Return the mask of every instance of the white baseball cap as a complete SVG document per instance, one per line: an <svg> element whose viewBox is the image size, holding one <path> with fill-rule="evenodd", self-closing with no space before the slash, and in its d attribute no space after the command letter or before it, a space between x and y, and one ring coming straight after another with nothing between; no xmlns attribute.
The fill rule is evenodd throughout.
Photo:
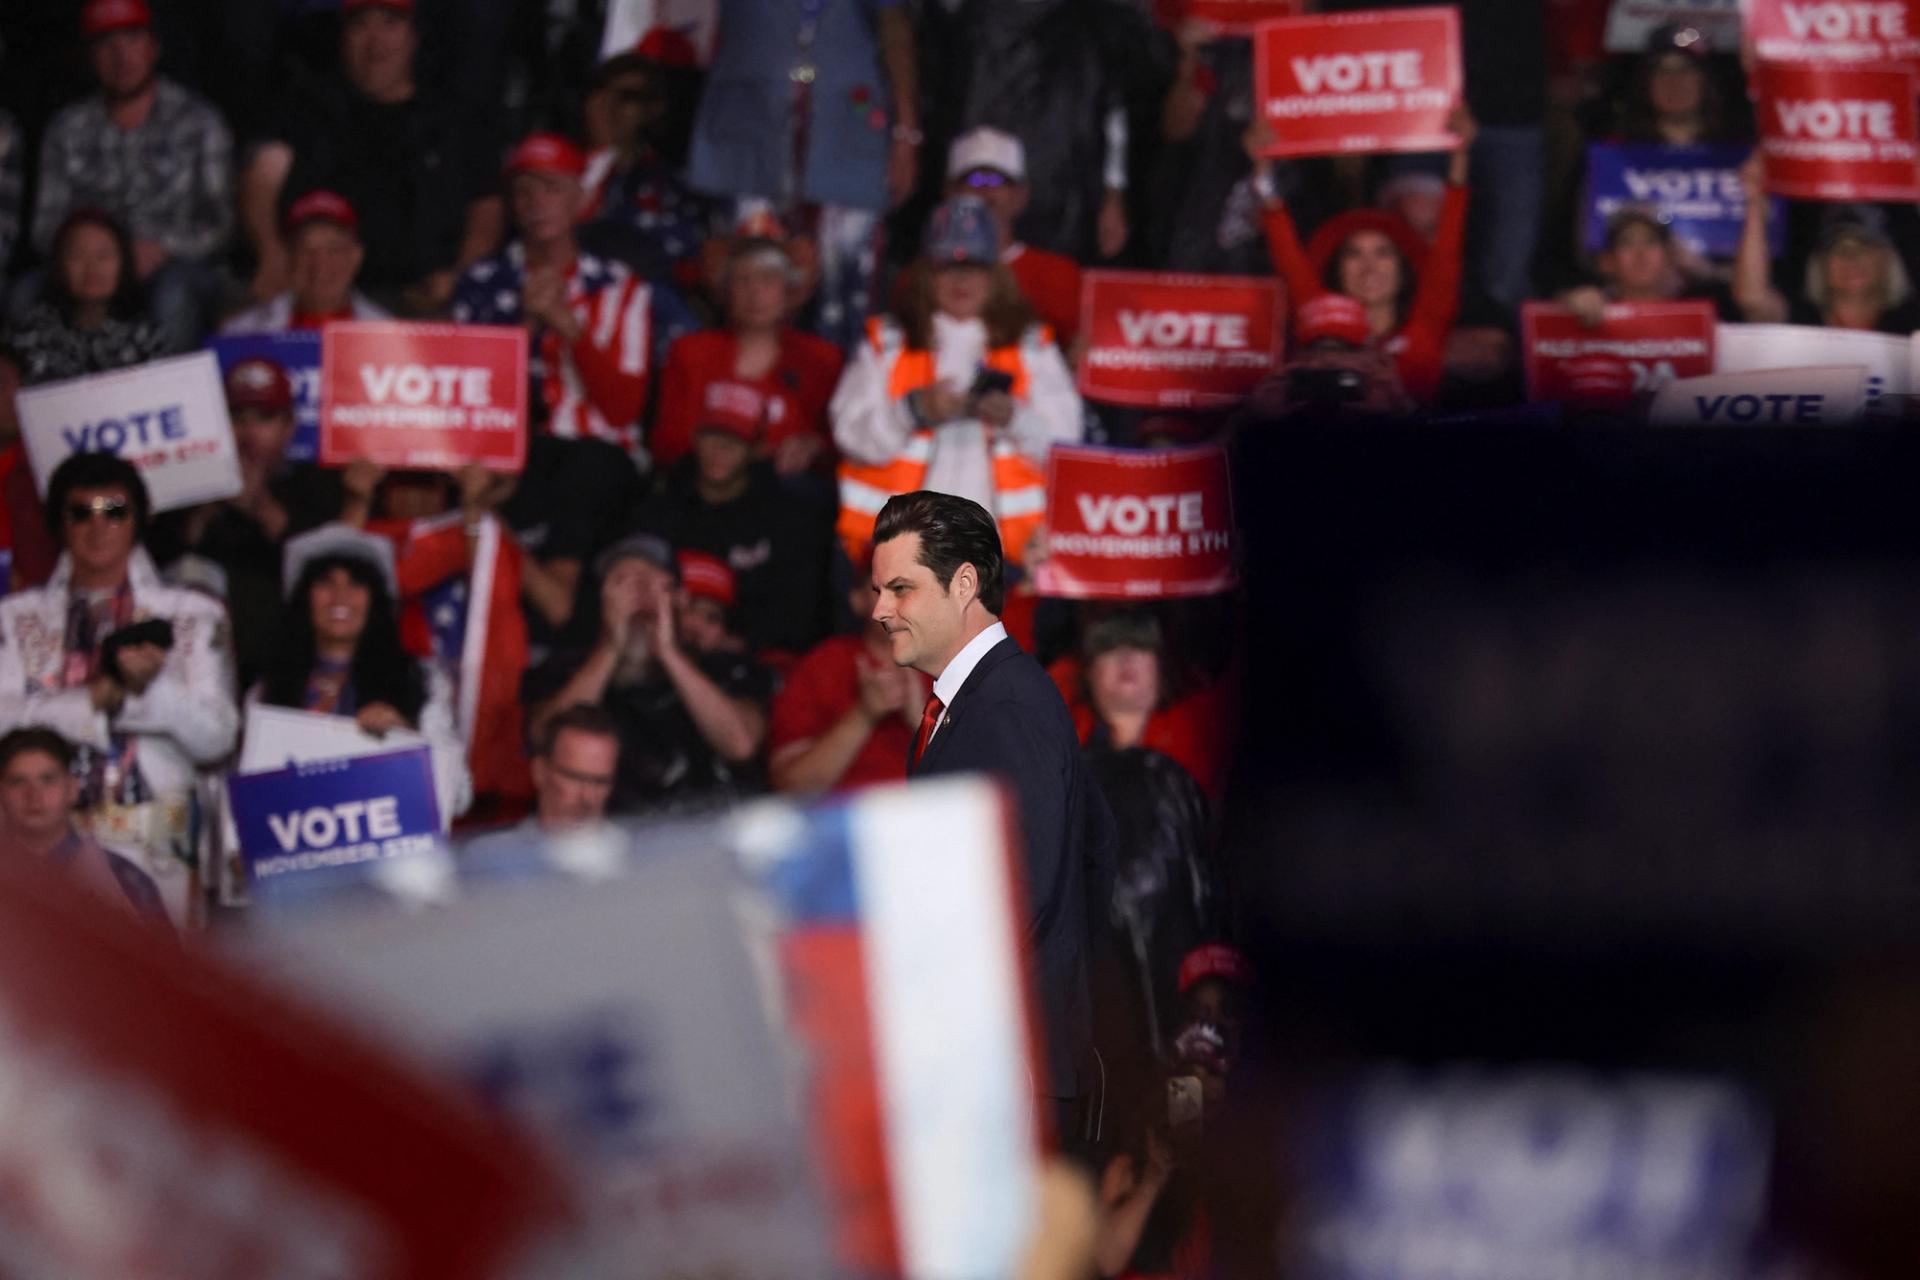
<svg viewBox="0 0 1920 1280"><path fill-rule="evenodd" d="M979 169L988 169L1004 174L1018 183L1026 180L1024 146L1017 137L992 127L982 126L971 130L957 138L950 147L946 174L949 181Z"/></svg>

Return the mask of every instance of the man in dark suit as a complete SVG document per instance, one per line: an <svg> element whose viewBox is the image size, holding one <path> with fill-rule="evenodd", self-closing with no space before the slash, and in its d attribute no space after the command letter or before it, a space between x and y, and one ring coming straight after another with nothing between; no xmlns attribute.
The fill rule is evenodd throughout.
<svg viewBox="0 0 1920 1280"><path fill-rule="evenodd" d="M876 598L871 617L886 631L895 663L922 671L935 681L909 761L909 777L987 771L1009 785L1017 800L1028 873L1026 943L1033 960L1048 1036L1047 1086L1062 1141L1072 1147L1086 1138L1085 1109L1100 1075L1092 1050L1089 968L1093 932L1103 922L1090 919L1090 904L1107 901L1115 836L1104 800L1085 766L1072 719L1050 676L1010 638L998 619L1005 592L1001 543L993 519L979 504L955 496L918 490L888 500L877 519L871 581Z"/></svg>

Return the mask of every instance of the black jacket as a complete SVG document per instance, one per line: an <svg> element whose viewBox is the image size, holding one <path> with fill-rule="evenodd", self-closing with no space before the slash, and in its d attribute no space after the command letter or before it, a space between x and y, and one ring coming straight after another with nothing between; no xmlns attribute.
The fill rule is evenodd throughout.
<svg viewBox="0 0 1920 1280"><path fill-rule="evenodd" d="M1090 904L1110 899L1114 841L1112 817L1085 763L1070 714L1055 685L1038 663L1009 638L996 645L979 661L946 711L946 719L910 772L913 777L985 771L1007 784L1016 797L1028 873L1026 943L1032 958L1048 1041L1048 1095L1075 1098L1091 1086L1092 1027L1088 975L1091 934Z"/></svg>

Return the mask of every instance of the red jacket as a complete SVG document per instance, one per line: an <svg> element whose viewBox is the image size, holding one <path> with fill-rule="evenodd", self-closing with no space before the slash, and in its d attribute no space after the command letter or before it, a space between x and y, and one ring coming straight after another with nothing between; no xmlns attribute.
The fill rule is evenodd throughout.
<svg viewBox="0 0 1920 1280"><path fill-rule="evenodd" d="M1061 347L1070 347L1078 330L1081 308L1081 268L1071 257L1015 243L1003 254L1002 261L1010 269L1036 316L1053 329Z"/></svg>
<svg viewBox="0 0 1920 1280"><path fill-rule="evenodd" d="M1233 742L1237 731L1238 679L1231 669L1226 677L1150 714L1140 745L1168 756L1184 767L1217 806L1224 795ZM1082 744L1088 742L1096 726L1096 713L1086 693L1081 659L1071 654L1055 661L1048 669L1069 708Z"/></svg>
<svg viewBox="0 0 1920 1280"><path fill-rule="evenodd" d="M1264 222L1270 255L1289 292L1288 305L1296 310L1308 301L1333 291L1324 278L1342 243L1357 230L1378 230L1392 238L1417 278L1413 300L1399 329L1384 343L1410 396L1422 404L1434 401L1442 381L1446 341L1458 311L1468 200L1467 188L1448 185L1433 243L1425 246L1403 220L1378 209L1354 210L1330 220L1316 231L1311 249L1302 247L1293 221L1284 203L1267 207Z"/></svg>
<svg viewBox="0 0 1920 1280"><path fill-rule="evenodd" d="M648 443L656 468L666 468L690 449L703 410L705 389L713 381L743 381L734 375L737 341L729 329L706 329L682 336L670 346L662 376L661 394ZM765 377L749 384L768 397L768 425L763 447L770 450L791 436L808 433L821 436L831 454L831 436L826 425L827 407L840 375L845 357L833 343L792 328L782 329L779 359Z"/></svg>

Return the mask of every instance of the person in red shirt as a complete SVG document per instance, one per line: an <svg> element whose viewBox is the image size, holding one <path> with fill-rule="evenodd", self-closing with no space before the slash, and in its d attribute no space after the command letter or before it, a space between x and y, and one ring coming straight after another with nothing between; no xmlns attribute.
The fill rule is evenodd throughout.
<svg viewBox="0 0 1920 1280"><path fill-rule="evenodd" d="M759 447L783 476L832 467L833 453L826 423L827 407L842 370L844 355L833 343L793 327L788 320L804 295L804 274L791 243L769 222L744 228L728 248L718 283L727 324L686 334L673 343L666 358L659 401L648 443L656 468L668 468L689 451L704 408L708 384L727 380L750 385L766 397L766 432Z"/></svg>
<svg viewBox="0 0 1920 1280"><path fill-rule="evenodd" d="M1029 198L1023 143L1009 133L982 125L958 137L949 148L947 169L947 194L977 196L986 203L1000 229L1003 246L1001 261L1010 269L1036 315L1053 330L1063 347L1071 345L1077 332L1080 313L1080 267L1072 258L1026 245L1014 237L1014 226Z"/></svg>
<svg viewBox="0 0 1920 1280"><path fill-rule="evenodd" d="M1355 209L1326 221L1303 248L1294 221L1274 182L1271 159L1261 153L1272 137L1270 126L1260 121L1247 130L1246 145L1254 164L1254 185L1264 202L1264 226L1271 258L1296 308L1328 293L1342 293L1366 306L1370 327L1395 362L1407 391L1422 405L1433 402L1441 386L1448 338L1458 311L1468 204L1468 158L1476 128L1465 106L1456 109L1449 126L1460 140L1452 155L1439 224L1430 246L1402 218L1378 209Z"/></svg>
<svg viewBox="0 0 1920 1280"><path fill-rule="evenodd" d="M910 668L895 665L887 636L869 619L857 631L835 635L813 648L794 666L772 707L769 735L771 780L777 792L811 793L898 781L906 775L908 756L929 689L926 678ZM867 618L872 606L866 564L856 566L850 604L856 617Z"/></svg>
<svg viewBox="0 0 1920 1280"><path fill-rule="evenodd" d="M292 289L231 318L221 327L224 333L255 333L320 328L331 319L386 320L390 314L353 288L365 256L356 210L346 198L330 190L310 190L292 203L283 222Z"/></svg>

